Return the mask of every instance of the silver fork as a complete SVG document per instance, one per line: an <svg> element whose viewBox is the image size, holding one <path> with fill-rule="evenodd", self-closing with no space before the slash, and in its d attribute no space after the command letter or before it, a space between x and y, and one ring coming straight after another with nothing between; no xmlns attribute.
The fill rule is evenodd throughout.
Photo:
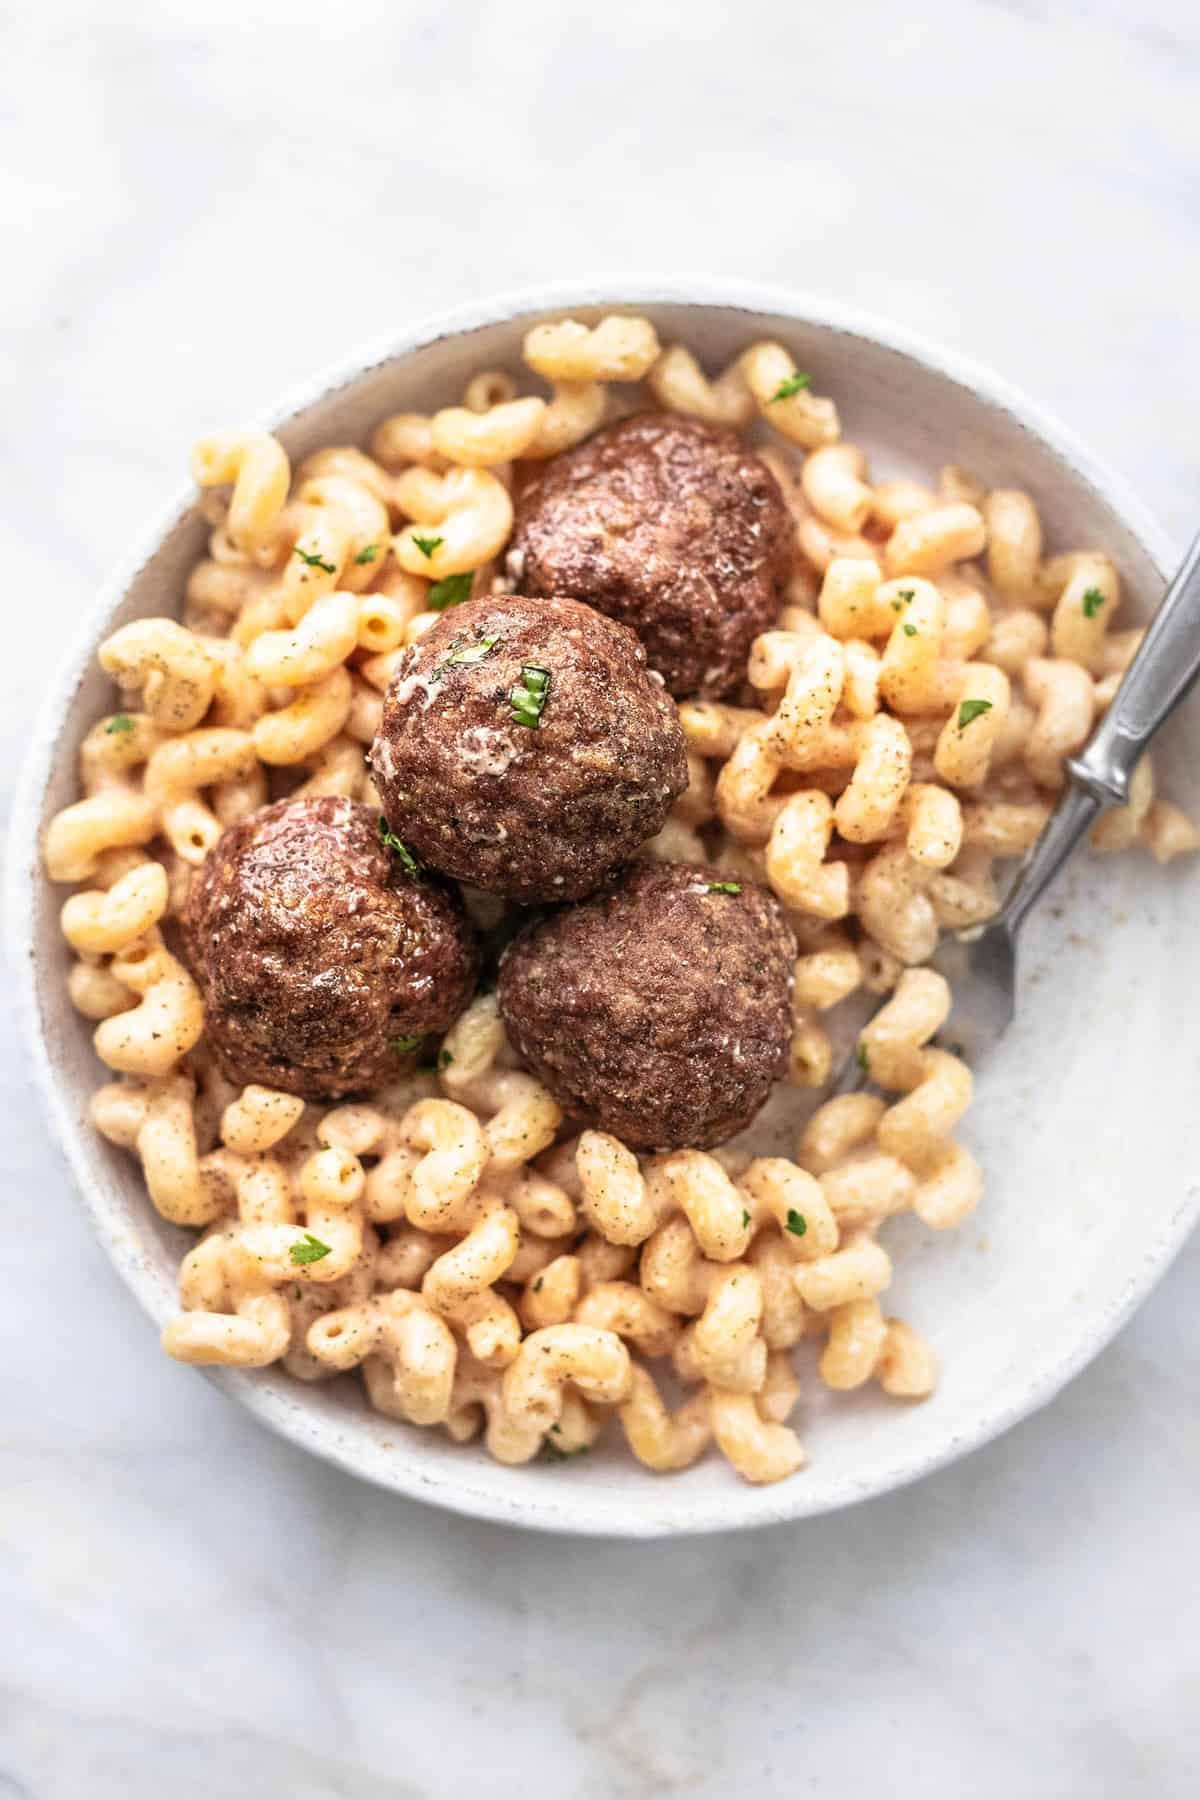
<svg viewBox="0 0 1200 1800"><path fill-rule="evenodd" d="M1132 773L1156 733L1187 694L1200 672L1200 535L1189 550L1098 728L1080 755L1065 764L1070 779L1055 810L1024 863L1002 909L985 925L945 936L930 961L950 982L954 1005L946 1031L973 1066L1005 1031L1015 1015L1019 932L1026 919L1102 810L1127 803ZM841 1068L831 1091L844 1094L864 1085L868 1077L854 1055Z"/></svg>

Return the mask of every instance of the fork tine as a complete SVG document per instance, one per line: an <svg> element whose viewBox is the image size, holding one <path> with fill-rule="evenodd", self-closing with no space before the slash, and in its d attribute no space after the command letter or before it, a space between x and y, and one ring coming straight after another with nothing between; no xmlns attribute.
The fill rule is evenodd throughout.
<svg viewBox="0 0 1200 1800"><path fill-rule="evenodd" d="M833 1098L864 1090L871 1085L869 1076L859 1060L856 1047L844 1060L827 1090L826 1098ZM882 999L880 1005L875 1008L871 1016L878 1012L883 1003Z"/></svg>
<svg viewBox="0 0 1200 1800"><path fill-rule="evenodd" d="M999 917L977 933L965 933L944 939L933 956L931 965L949 981L953 1008L941 1035L943 1043L973 1066L993 1047L1015 1015L1016 947L1012 931L1005 919Z"/></svg>

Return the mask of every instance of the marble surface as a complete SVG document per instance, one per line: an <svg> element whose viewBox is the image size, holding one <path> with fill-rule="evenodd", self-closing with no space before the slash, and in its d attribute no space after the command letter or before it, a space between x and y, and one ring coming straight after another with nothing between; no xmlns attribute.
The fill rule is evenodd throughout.
<svg viewBox="0 0 1200 1800"><path fill-rule="evenodd" d="M988 361L1040 397L1133 481L1180 538L1194 522L1200 463L1195 430L1199 17L1190 1L927 0L911 9L859 0L825 10L755 0L588 8L531 1L252 6L60 0L3 21L4 414L0 522L9 651L0 661L0 780L8 790L34 706L47 636L64 639L108 564L176 481L197 431L261 412L311 371L418 313L540 277L629 270L758 277L841 295ZM1 1066L5 1421L0 1443L0 1788L2 1799L440 1800L469 1792L583 1800L664 1794L1004 1800L1179 1800L1195 1792L1200 1753L1200 1441L1195 1422L1200 1247L1193 1242L1121 1339L1046 1412L954 1469L856 1512L762 1534L637 1547L537 1539L444 1516L360 1487L264 1435L189 1371L168 1365L92 1243L25 1081L23 1050L6 1035Z"/></svg>

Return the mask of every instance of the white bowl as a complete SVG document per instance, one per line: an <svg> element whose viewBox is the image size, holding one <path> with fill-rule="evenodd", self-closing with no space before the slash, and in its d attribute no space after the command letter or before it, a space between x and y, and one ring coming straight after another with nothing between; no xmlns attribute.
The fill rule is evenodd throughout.
<svg viewBox="0 0 1200 1800"><path fill-rule="evenodd" d="M450 1509L542 1530L638 1537L733 1528L803 1518L879 1494L947 1464L1044 1404L1100 1350L1167 1267L1200 1209L1200 1112L1195 1103L1197 1014L1180 982L1193 896L1186 864L1163 871L1136 855L1118 860L1080 858L1030 929L1018 1023L983 1072L965 1134L984 1164L988 1191L979 1213L956 1233L932 1235L905 1218L886 1234L897 1255L894 1307L930 1336L943 1362L943 1383L932 1401L910 1408L874 1394L805 1396L797 1415L810 1466L778 1487L746 1487L715 1454L679 1476L650 1476L619 1446L561 1466L501 1467L481 1452L369 1412L350 1383L307 1388L275 1372L212 1371L212 1378L280 1434L363 1478ZM840 408L847 437L868 447L877 473L921 473L961 460L994 484L1027 486L1038 500L1051 546L1104 545L1121 566L1128 619L1152 609L1173 559L1161 533L1130 494L1022 398L993 378L838 307L774 292L698 282L546 291L494 301L408 333L365 367L356 362L307 391L274 427L294 458L328 441L361 441L384 413L449 402L476 368L518 365L522 335L534 319L569 312L589 319L618 305L652 316L664 341L685 341L714 369L755 337L781 338ZM174 1311L176 1266L190 1239L154 1214L134 1159L102 1142L85 1122L87 1100L104 1073L64 990L67 958L57 925L62 895L41 876L37 838L47 816L74 797L76 746L111 698L93 649L114 626L141 614L177 612L186 572L207 536L185 489L95 606L83 641L55 679L18 793L10 850L10 921L21 1006L42 1091L99 1239L157 1327ZM1159 760L1162 788L1186 806L1200 802L1195 705L1172 725ZM146 1330L146 1356L158 1355L157 1333Z"/></svg>

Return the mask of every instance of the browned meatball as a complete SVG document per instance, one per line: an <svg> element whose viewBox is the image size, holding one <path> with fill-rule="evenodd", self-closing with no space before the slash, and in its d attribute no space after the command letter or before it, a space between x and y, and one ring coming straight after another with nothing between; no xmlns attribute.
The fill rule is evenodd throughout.
<svg viewBox="0 0 1200 1800"><path fill-rule="evenodd" d="M586 901L531 923L510 945L501 964L498 1000L511 1041L567 1111L642 1149L705 1147L722 1143L750 1122L787 1066L795 943L776 898L757 884L732 882L702 866L644 862L633 865Z"/></svg>
<svg viewBox="0 0 1200 1800"><path fill-rule="evenodd" d="M414 1065L426 1034L446 1030L472 996L478 956L457 895L440 883L410 873L403 859L384 847L375 811L341 796L285 800L261 810L227 829L209 855L191 891L183 925L189 958L205 999L207 1033L231 1079L267 1085L309 1098L331 1097L369 1088Z"/></svg>
<svg viewBox="0 0 1200 1800"><path fill-rule="evenodd" d="M449 610L399 661L371 752L372 771L389 822L429 865L493 893L522 902L582 896L661 828L672 802L687 786L686 751L677 712L632 632L570 599L529 599L498 593Z"/></svg>
<svg viewBox="0 0 1200 1800"><path fill-rule="evenodd" d="M511 554L520 592L572 594L634 629L644 643L651 667L660 671L673 695L718 698L733 694L743 681L751 641L771 626L779 610L792 559L793 527L774 476L734 433L685 416L643 412L600 432L578 447L545 463L519 496Z"/></svg>

